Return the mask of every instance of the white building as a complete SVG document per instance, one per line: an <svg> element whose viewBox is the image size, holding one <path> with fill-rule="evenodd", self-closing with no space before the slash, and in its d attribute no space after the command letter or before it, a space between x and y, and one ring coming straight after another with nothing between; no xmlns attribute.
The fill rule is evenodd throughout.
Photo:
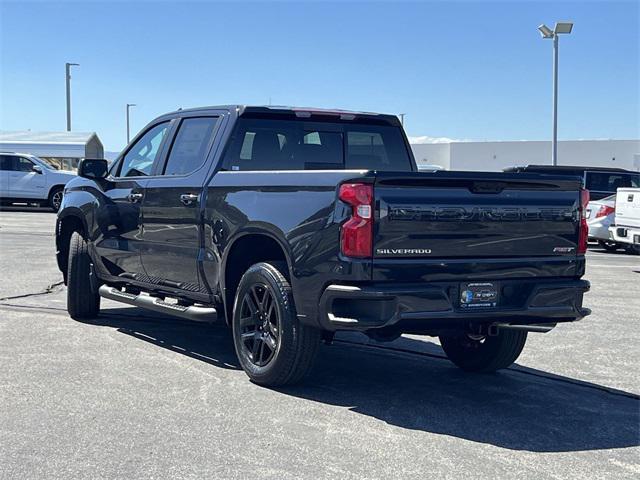
<svg viewBox="0 0 640 480"><path fill-rule="evenodd" d="M2 131L0 135L0 152L11 152L28 153L39 157L61 169L68 170L75 170L81 158L104 158L104 148L100 140L95 132L60 132Z"/></svg>
<svg viewBox="0 0 640 480"><path fill-rule="evenodd" d="M426 137L409 137L417 165L438 165L448 170L465 170L500 171L506 167L531 164L551 164L551 141L495 141L489 142L467 141L458 141L447 139L433 139ZM558 142L558 165L603 166L623 168L640 172L640 140L573 140Z"/></svg>

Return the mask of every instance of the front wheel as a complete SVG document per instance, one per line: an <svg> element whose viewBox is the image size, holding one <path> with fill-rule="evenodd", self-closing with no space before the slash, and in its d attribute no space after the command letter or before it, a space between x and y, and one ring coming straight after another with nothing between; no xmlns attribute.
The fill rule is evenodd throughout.
<svg viewBox="0 0 640 480"><path fill-rule="evenodd" d="M48 203L50 208L52 208L56 213L59 210L62 202L64 189L61 187L55 187L51 192L49 196Z"/></svg>
<svg viewBox="0 0 640 480"><path fill-rule="evenodd" d="M74 232L70 238L67 278L67 306L68 312L73 319L90 319L94 318L98 315L100 308L100 296L95 288L96 280L92 281L91 260L88 251L88 246L86 241L79 232Z"/></svg>
<svg viewBox="0 0 640 480"><path fill-rule="evenodd" d="M447 357L456 365L466 371L475 372L491 372L508 367L516 360L522 351L526 342L527 331L499 329L497 335L475 335L464 333L448 336L440 336L440 342Z"/></svg>
<svg viewBox="0 0 640 480"><path fill-rule="evenodd" d="M320 330L300 323L297 316L290 284L283 274L286 265L274 262L270 263L263 262L251 266L243 276L237 290L234 305L232 322L235 349L242 368L254 383L266 386L278 386L295 383L302 379L312 365L316 355L320 339Z"/></svg>

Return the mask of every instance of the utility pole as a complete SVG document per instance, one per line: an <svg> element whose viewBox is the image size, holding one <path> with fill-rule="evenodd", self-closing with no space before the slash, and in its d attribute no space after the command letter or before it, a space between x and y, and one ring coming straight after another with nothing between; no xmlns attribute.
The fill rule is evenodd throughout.
<svg viewBox="0 0 640 480"><path fill-rule="evenodd" d="M552 151L552 165L557 166L557 134L558 112L558 35L554 33L553 42L553 128Z"/></svg>
<svg viewBox="0 0 640 480"><path fill-rule="evenodd" d="M558 101L558 62L559 34L570 34L574 24L570 22L557 22L553 30L543 24L537 27L544 39L553 39L553 92L552 147L552 165L557 166L557 133Z"/></svg>
<svg viewBox="0 0 640 480"><path fill-rule="evenodd" d="M131 104L127 103L126 106L126 130L127 146L130 142L130 107L135 106L137 105L135 104Z"/></svg>
<svg viewBox="0 0 640 480"><path fill-rule="evenodd" d="M67 122L66 129L67 131L71 131L71 98L70 79L71 81L70 68L72 66L80 66L76 63L69 63L65 63L66 77L66 124Z"/></svg>

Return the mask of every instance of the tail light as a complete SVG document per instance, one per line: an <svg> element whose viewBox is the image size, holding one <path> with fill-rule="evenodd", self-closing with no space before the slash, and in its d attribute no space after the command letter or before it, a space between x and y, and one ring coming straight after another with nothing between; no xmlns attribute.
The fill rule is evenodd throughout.
<svg viewBox="0 0 640 480"><path fill-rule="evenodd" d="M595 216L595 218L604 217L605 217L615 212L615 208L610 206L609 206L604 205L600 207Z"/></svg>
<svg viewBox="0 0 640 480"><path fill-rule="evenodd" d="M339 191L339 199L352 207L352 213L350 219L342 225L341 232L341 250L342 254L349 257L364 258L372 257L373 225L373 186L369 184L364 184L354 183L341 185Z"/></svg>
<svg viewBox="0 0 640 480"><path fill-rule="evenodd" d="M590 197L588 189L581 189L580 192L580 211L579 209L580 216L579 237L577 249L577 254L585 254L587 250L588 238L588 226L586 218L586 212Z"/></svg>

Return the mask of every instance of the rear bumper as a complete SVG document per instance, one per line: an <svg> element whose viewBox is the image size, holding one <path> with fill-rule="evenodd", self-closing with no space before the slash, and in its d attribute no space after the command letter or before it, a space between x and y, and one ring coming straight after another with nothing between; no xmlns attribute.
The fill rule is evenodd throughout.
<svg viewBox="0 0 640 480"><path fill-rule="evenodd" d="M322 327L328 330L357 330L362 331L390 327L406 332L416 333L467 327L471 324L507 323L513 325L534 325L576 321L590 314L590 310L582 307L583 294L589 290L591 284L584 280L543 281L529 280L499 282L501 298L499 307L468 310L464 310L459 307L460 284L448 282L434 284L428 283L404 285L377 284L357 285L331 285L326 288L320 299L319 321Z"/></svg>
<svg viewBox="0 0 640 480"><path fill-rule="evenodd" d="M632 227L614 226L610 226L609 230L611 238L617 242L635 245L640 245L640 228Z"/></svg>
<svg viewBox="0 0 640 480"><path fill-rule="evenodd" d="M599 222L595 222L589 225L589 229L588 234L590 238L597 240L607 241L611 239L611 236L609 230L609 225L607 221L607 223Z"/></svg>

